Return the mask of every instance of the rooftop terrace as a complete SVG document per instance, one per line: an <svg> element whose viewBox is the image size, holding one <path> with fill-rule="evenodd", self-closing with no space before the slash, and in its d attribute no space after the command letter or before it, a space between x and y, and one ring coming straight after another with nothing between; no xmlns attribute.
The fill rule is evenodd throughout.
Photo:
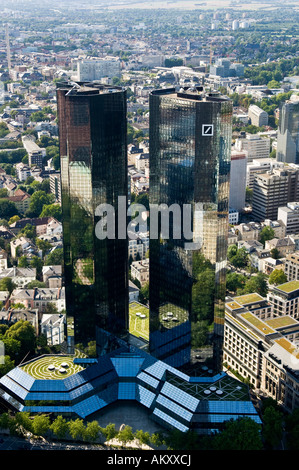
<svg viewBox="0 0 299 470"><path fill-rule="evenodd" d="M281 290L281 291L286 293L290 293L298 289L299 289L299 281L289 281L289 282L282 284L276 287L276 289Z"/></svg>

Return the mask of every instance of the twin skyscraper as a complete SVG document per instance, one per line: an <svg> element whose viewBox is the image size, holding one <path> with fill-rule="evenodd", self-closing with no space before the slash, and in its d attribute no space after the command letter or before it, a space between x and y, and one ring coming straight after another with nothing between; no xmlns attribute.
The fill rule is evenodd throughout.
<svg viewBox="0 0 299 470"><path fill-rule="evenodd" d="M201 87L159 89L151 92L149 98L150 121L149 140L149 165L150 179L148 225L151 221L151 211L158 213L155 234L150 226L149 279L148 341L142 343L149 353L175 367L187 366L197 354L213 360L213 366L216 370L221 368L222 345L224 325L225 280L228 224L230 159L232 123L232 102L217 92L207 92ZM73 330L69 329L68 342L70 350L78 343L86 344L90 341L96 341L98 356L117 349L122 343L131 341L129 294L128 237L124 225L132 220L128 208L129 192L127 160L127 105L125 89L93 83L59 83L57 90L57 100L60 146L64 252L64 269L67 315L73 319ZM96 228L99 222L106 231L106 236L98 236Z"/></svg>

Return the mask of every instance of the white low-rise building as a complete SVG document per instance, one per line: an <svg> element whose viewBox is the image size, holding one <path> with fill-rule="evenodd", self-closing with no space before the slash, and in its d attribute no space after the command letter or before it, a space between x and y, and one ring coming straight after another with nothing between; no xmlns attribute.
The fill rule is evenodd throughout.
<svg viewBox="0 0 299 470"><path fill-rule="evenodd" d="M65 335L66 315L62 314L43 314L41 321L41 333L45 335L47 339L47 344L52 346L53 345L58 345L63 343L65 339Z"/></svg>

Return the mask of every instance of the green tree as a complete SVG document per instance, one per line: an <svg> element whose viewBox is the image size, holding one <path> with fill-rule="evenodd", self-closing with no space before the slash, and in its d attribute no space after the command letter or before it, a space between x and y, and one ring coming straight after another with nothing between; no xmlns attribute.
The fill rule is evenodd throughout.
<svg viewBox="0 0 299 470"><path fill-rule="evenodd" d="M0 338L3 343L5 350L5 352L11 359L16 360L18 359L21 345L20 341L16 339L9 337L0 335Z"/></svg>
<svg viewBox="0 0 299 470"><path fill-rule="evenodd" d="M26 216L31 217L38 217L42 213L43 207L54 203L54 195L52 194L47 194L45 191L39 190L35 192L34 192L31 197L28 211L26 212Z"/></svg>
<svg viewBox="0 0 299 470"><path fill-rule="evenodd" d="M17 412L15 416L16 424L21 427L30 432L33 432L33 421L30 417L30 413L28 412Z"/></svg>
<svg viewBox="0 0 299 470"><path fill-rule="evenodd" d="M15 367L15 362L9 355L5 355L4 357L4 361L0 361L0 377L4 376L5 375L11 370ZM1 414L0 417L1 419Z"/></svg>
<svg viewBox="0 0 299 470"><path fill-rule="evenodd" d="M1 200L0 201L0 218L6 219L8 220L12 217L16 215L19 215L19 213L15 204L12 202L8 200L3 199Z"/></svg>
<svg viewBox="0 0 299 470"><path fill-rule="evenodd" d="M97 421L93 420L95 421L89 422L87 423L85 431L85 440L91 442L92 442L96 441L99 436L100 432L100 428L101 429Z"/></svg>
<svg viewBox="0 0 299 470"><path fill-rule="evenodd" d="M299 408L296 408L289 414L285 417L285 428L287 433L287 437L288 449L291 450L298 450L299 448Z"/></svg>
<svg viewBox="0 0 299 470"><path fill-rule="evenodd" d="M148 282L143 285L145 286L142 286L139 292L139 301L142 303L147 304L147 303L149 299L149 284Z"/></svg>
<svg viewBox="0 0 299 470"><path fill-rule="evenodd" d="M26 285L26 289L31 289L36 288L34 287L41 288L46 287L46 284L44 282L36 280L34 280L30 282Z"/></svg>
<svg viewBox="0 0 299 470"><path fill-rule="evenodd" d="M279 259L280 257L279 250L276 248L272 248L270 252L271 253L271 257L274 259Z"/></svg>
<svg viewBox="0 0 299 470"><path fill-rule="evenodd" d="M52 217L59 221L63 220L62 219L62 209L60 205L58 204L51 204L49 205L44 205L43 208L42 212L40 213L40 217Z"/></svg>
<svg viewBox="0 0 299 470"><path fill-rule="evenodd" d="M232 258L232 257L236 255L238 250L238 249L237 245L233 244L228 247L227 254L227 258L230 262Z"/></svg>
<svg viewBox="0 0 299 470"><path fill-rule="evenodd" d="M46 256L44 265L45 264L46 266L55 265L61 265L63 262L63 249L61 248L57 248L48 255Z"/></svg>
<svg viewBox="0 0 299 470"><path fill-rule="evenodd" d="M50 428L50 420L49 416L43 415L37 415L34 417L33 424L33 433L38 436L43 436L47 433Z"/></svg>
<svg viewBox="0 0 299 470"><path fill-rule="evenodd" d="M0 198L4 198L8 197L8 190L5 188L1 188L0 191Z"/></svg>
<svg viewBox="0 0 299 470"><path fill-rule="evenodd" d="M252 293L257 293L264 297L267 295L268 289L267 281L267 277L264 273L260 272L258 274L254 275L253 275L247 280L243 290L237 294L241 293L245 294Z"/></svg>
<svg viewBox="0 0 299 470"><path fill-rule="evenodd" d="M116 437L118 433L118 432L115 427L115 424L113 423L109 423L105 428L101 428L101 431L102 433L105 437L107 441L108 441Z"/></svg>
<svg viewBox="0 0 299 470"><path fill-rule="evenodd" d="M24 255L22 255L18 260L18 266L21 268L27 268L29 266L29 262L26 256Z"/></svg>
<svg viewBox="0 0 299 470"><path fill-rule="evenodd" d="M126 425L119 431L118 436L117 435L119 441L122 442L122 445L125 446L130 442L134 440L134 435L131 427L127 425Z"/></svg>
<svg viewBox="0 0 299 470"><path fill-rule="evenodd" d="M78 418L78 419L70 421L68 424L69 430L69 432L73 439L83 439L84 437L85 432L85 428L83 420Z"/></svg>
<svg viewBox="0 0 299 470"><path fill-rule="evenodd" d="M263 436L267 445L272 448L277 448L282 438L282 413L278 410L271 406L266 408L262 418L263 420Z"/></svg>
<svg viewBox="0 0 299 470"><path fill-rule="evenodd" d="M150 443L150 436L149 432L146 432L142 430L137 430L135 433L135 435L136 439L141 443L139 444L149 445Z"/></svg>
<svg viewBox="0 0 299 470"><path fill-rule="evenodd" d="M153 433L151 436L151 442L154 446L158 447L162 446L165 442L165 437L163 433L158 431L158 432Z"/></svg>
<svg viewBox="0 0 299 470"><path fill-rule="evenodd" d="M40 280L42 277L42 271L43 263L42 259L38 256L34 256L31 258L30 265L31 267L36 268L36 277Z"/></svg>
<svg viewBox="0 0 299 470"><path fill-rule="evenodd" d="M29 321L21 320L14 324L6 331L5 336L6 337L12 338L20 342L20 356L34 351L36 344L36 335L35 330L33 326Z"/></svg>
<svg viewBox="0 0 299 470"><path fill-rule="evenodd" d="M259 239L261 243L265 246L265 242L268 240L272 240L275 236L275 233L272 227L268 226L264 226L260 232Z"/></svg>
<svg viewBox="0 0 299 470"><path fill-rule="evenodd" d="M281 88L281 86L280 82L279 82L276 80L271 80L267 85L269 89Z"/></svg>
<svg viewBox="0 0 299 470"><path fill-rule="evenodd" d="M46 256L45 255L52 247L51 243L47 240L42 240L44 239L37 238L36 241L36 245L42 252L42 257Z"/></svg>
<svg viewBox="0 0 299 470"><path fill-rule="evenodd" d="M247 416L243 418L239 418L235 420L230 420L225 423L224 431L215 434L212 440L213 449L218 450L262 450L263 446L262 442L260 425Z"/></svg>
<svg viewBox="0 0 299 470"><path fill-rule="evenodd" d="M35 241L36 235L36 227L30 224L26 224L24 228L20 230L20 232L19 233L23 235L27 238L28 238L33 241Z"/></svg>
<svg viewBox="0 0 299 470"><path fill-rule="evenodd" d="M246 281L246 277L244 275L233 272L229 272L226 277L226 286L227 290L231 292L236 293L238 289L243 289L245 285Z"/></svg>
<svg viewBox="0 0 299 470"><path fill-rule="evenodd" d="M279 285L284 283L287 282L287 277L283 270L281 269L274 269L270 275L269 278L269 282L270 284Z"/></svg>
<svg viewBox="0 0 299 470"><path fill-rule="evenodd" d="M15 283L11 280L13 279L9 277L5 277L0 280L0 291L8 291L10 295L16 287L17 287Z"/></svg>
<svg viewBox="0 0 299 470"><path fill-rule="evenodd" d="M239 249L238 248L236 254L229 259L230 263L235 267L239 268L243 268L247 266L249 257L248 253L244 247L243 247Z"/></svg>
<svg viewBox="0 0 299 470"><path fill-rule="evenodd" d="M62 415L58 415L56 419L54 420L50 426L50 428L53 432L59 439L63 439L67 434L69 429L67 421L64 419Z"/></svg>

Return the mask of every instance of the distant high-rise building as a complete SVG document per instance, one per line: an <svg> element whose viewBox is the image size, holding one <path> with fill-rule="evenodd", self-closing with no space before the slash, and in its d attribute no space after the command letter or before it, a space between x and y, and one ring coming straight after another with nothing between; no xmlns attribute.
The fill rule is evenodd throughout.
<svg viewBox="0 0 299 470"><path fill-rule="evenodd" d="M277 160L287 163L294 163L299 164L299 96L293 94L290 99L281 105L279 116L279 125L277 141Z"/></svg>
<svg viewBox="0 0 299 470"><path fill-rule="evenodd" d="M57 91L61 168L61 194L63 218L64 260L64 271L67 314L74 319L74 336L69 334L68 339L71 348L75 342L84 342L96 340L98 354L109 351L115 342L112 334L120 337L125 336L128 324L128 245L126 237L106 237L102 239L96 235L96 226L99 219L95 210L102 204L108 204L115 208L115 228L116 234L118 229L118 196L127 198L128 186L127 180L126 111L126 92L121 88L98 85L90 86L65 83L59 85Z"/></svg>
<svg viewBox="0 0 299 470"><path fill-rule="evenodd" d="M202 347L205 355L209 350L215 361L216 369L221 360L224 314L225 281L229 201L229 184L232 118L232 104L228 98L216 93L205 94L200 87L195 91L169 89L157 90L150 93L150 203L155 207L167 207L174 217L169 216L169 234L163 229L164 215L162 212L157 238L150 237L150 340L150 353L176 367L188 363L195 355L195 351ZM174 232L182 228L184 222L175 223L175 212L179 206L184 216L186 207L191 208L191 216L192 239L187 237L183 227L180 238Z"/></svg>
<svg viewBox="0 0 299 470"><path fill-rule="evenodd" d="M246 176L247 158L245 153L232 150L231 155L231 161L230 182L229 205L230 208L240 212L244 209L245 205L246 187Z"/></svg>
<svg viewBox="0 0 299 470"><path fill-rule="evenodd" d="M99 58L79 59L77 62L77 72L75 77L76 81L80 82L95 81L99 81L105 78L111 79L115 77L120 77L121 71L121 66L119 58L109 57L105 58Z"/></svg>

